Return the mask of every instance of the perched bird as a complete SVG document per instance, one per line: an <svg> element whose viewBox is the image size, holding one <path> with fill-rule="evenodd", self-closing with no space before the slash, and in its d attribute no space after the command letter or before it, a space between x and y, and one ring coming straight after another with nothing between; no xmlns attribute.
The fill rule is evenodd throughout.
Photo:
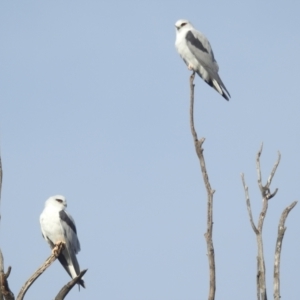
<svg viewBox="0 0 300 300"><path fill-rule="evenodd" d="M176 32L176 39L175 46L178 52L188 67L189 70L193 70L195 72L208 84L212 87L219 93L227 100L229 101L230 95L218 74L219 67L216 61L210 44L206 37L200 32L196 30L190 22L186 20L182 19L175 22Z"/></svg>
<svg viewBox="0 0 300 300"><path fill-rule="evenodd" d="M77 260L76 255L80 250L80 244L77 236L77 232L76 228L75 223L71 215L66 212L67 202L64 196L58 195L49 198L45 203L45 207L40 217L40 222L42 234L44 238L48 243L53 250L58 243L62 242L66 245L63 250L58 257L58 259L69 275L73 278L77 277L80 272L80 268ZM82 278L79 282L80 285L85 288L85 284Z"/></svg>

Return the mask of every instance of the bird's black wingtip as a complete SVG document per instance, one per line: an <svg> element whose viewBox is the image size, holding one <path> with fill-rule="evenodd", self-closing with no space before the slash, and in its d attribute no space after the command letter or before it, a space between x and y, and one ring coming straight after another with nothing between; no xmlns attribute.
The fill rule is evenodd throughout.
<svg viewBox="0 0 300 300"><path fill-rule="evenodd" d="M229 98L224 92L222 95L225 100L229 101L230 100L230 96Z"/></svg>

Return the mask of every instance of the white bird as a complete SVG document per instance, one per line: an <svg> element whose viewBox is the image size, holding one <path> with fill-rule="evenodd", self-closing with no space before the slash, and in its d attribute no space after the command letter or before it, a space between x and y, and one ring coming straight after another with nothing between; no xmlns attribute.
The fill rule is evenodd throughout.
<svg viewBox="0 0 300 300"><path fill-rule="evenodd" d="M74 278L78 276L80 272L80 268L77 260L76 255L80 250L80 244L77 236L77 232L76 228L75 223L71 215L66 212L67 202L64 196L57 195L49 198L45 203L45 207L40 217L40 222L42 234L44 238L48 243L52 250L55 246L55 245L61 242L65 243L65 247L58 257L60 262L70 276ZM78 282L81 286L86 287L84 282L82 279Z"/></svg>
<svg viewBox="0 0 300 300"><path fill-rule="evenodd" d="M208 84L212 87L219 93L227 100L229 101L230 95L218 74L219 67L216 61L210 44L206 37L200 32L195 29L191 23L187 20L182 19L175 22L176 32L176 39L175 46L178 52L188 67L189 70L193 70L195 72Z"/></svg>

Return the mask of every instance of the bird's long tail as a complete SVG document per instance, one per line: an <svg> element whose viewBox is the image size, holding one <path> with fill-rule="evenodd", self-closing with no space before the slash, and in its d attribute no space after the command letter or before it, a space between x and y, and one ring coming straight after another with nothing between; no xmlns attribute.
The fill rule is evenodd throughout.
<svg viewBox="0 0 300 300"><path fill-rule="evenodd" d="M71 278L75 278L80 272L79 265L75 254L72 250L70 251L69 252L67 248L63 250L59 256L58 259ZM83 279L80 279L79 284L84 288L85 288L85 284Z"/></svg>
<svg viewBox="0 0 300 300"><path fill-rule="evenodd" d="M230 94L226 88L219 75L217 74L214 75L216 76L213 76L217 78L212 78L212 87L218 92L228 101L229 101L230 96L231 98Z"/></svg>

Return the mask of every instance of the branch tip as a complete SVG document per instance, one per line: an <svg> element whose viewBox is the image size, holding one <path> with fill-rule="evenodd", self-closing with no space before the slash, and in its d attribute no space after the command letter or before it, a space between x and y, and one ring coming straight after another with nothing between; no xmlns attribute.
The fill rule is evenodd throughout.
<svg viewBox="0 0 300 300"><path fill-rule="evenodd" d="M78 276L73 279L66 284L59 292L55 298L55 300L63 300L65 297L76 284L78 284L81 279L88 270L89 269L84 269L86 270L81 271Z"/></svg>

